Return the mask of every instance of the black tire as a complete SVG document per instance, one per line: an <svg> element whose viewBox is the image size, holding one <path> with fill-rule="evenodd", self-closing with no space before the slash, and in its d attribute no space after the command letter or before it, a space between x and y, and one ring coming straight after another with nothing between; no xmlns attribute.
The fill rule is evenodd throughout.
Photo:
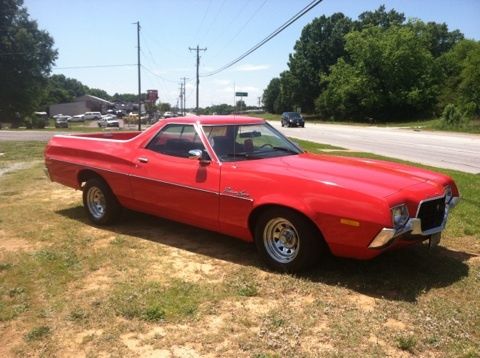
<svg viewBox="0 0 480 358"><path fill-rule="evenodd" d="M308 219L299 213L290 209L278 207L270 209L262 213L258 219L255 226L255 243L260 256L266 263L271 268L278 271L291 273L300 272L314 265L321 254L326 251L326 247L319 231Z"/></svg>
<svg viewBox="0 0 480 358"><path fill-rule="evenodd" d="M88 217L91 222L97 225L106 225L114 223L119 217L121 213L122 207L106 182L99 178L92 178L87 181L83 188L83 202L84 208Z"/></svg>
<svg viewBox="0 0 480 358"><path fill-rule="evenodd" d="M284 123L282 119L281 123L281 127L284 127Z"/></svg>

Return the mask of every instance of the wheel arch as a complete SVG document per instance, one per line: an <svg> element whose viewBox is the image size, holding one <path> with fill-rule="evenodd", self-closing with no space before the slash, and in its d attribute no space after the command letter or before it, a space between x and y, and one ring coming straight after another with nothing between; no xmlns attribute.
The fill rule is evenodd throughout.
<svg viewBox="0 0 480 358"><path fill-rule="evenodd" d="M290 210L300 215L306 219L312 226L316 231L319 238L325 246L329 249L328 245L325 239L321 229L314 221L314 220L303 212L297 209L287 205L278 204L270 203L265 203L254 208L250 214L248 218L248 227L252 237L255 237L255 227L258 220L263 213L269 210L276 208L281 208Z"/></svg>
<svg viewBox="0 0 480 358"><path fill-rule="evenodd" d="M104 182L104 183L108 185L107 181L105 179L102 175L95 171L91 169L83 169L78 172L77 177L78 184L80 188L82 188L88 180L95 178L100 180Z"/></svg>

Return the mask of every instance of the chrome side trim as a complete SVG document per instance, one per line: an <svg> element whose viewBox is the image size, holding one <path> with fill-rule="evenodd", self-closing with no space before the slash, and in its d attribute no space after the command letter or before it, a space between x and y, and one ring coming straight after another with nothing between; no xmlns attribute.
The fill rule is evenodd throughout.
<svg viewBox="0 0 480 358"><path fill-rule="evenodd" d="M170 182L157 179L149 178L132 174L128 174L129 177L132 177L155 182L167 185L174 186L186 189L199 191L212 194L219 195L219 193L215 191L205 189L197 188L191 186L175 183Z"/></svg>
<svg viewBox="0 0 480 358"><path fill-rule="evenodd" d="M220 196L223 197L227 197L231 198L238 199L251 202L253 203L255 201L251 198L243 197L239 196L231 195L233 194L224 193L220 193Z"/></svg>
<svg viewBox="0 0 480 358"><path fill-rule="evenodd" d="M81 167L83 169L93 169L107 172L119 175L125 175L129 177L133 177L150 181L158 182L164 184L194 190L200 191L212 194L219 195L219 193L215 191L197 188L191 186L174 183L151 178L149 178L132 174L127 174L116 171L111 170L97 167L93 166L88 166L81 164L70 162L54 159L50 159L50 160L64 163L71 164Z"/></svg>

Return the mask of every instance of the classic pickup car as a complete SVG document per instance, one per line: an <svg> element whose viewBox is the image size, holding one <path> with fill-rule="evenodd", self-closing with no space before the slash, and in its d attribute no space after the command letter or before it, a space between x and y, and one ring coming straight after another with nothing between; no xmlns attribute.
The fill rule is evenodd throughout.
<svg viewBox="0 0 480 358"><path fill-rule="evenodd" d="M328 252L338 256L368 260L387 250L428 240L431 245L438 244L450 210L459 201L459 192L453 180L448 176L410 166L384 161L313 154L304 151L262 119L236 116L193 116L191 117L166 119L141 132L126 132L70 135L55 135L45 148L46 171L51 180L83 191L83 201L87 216L96 225L111 224L118 218L123 207L155 215L254 242L261 257L274 269L290 272L300 271L316 263Z"/></svg>

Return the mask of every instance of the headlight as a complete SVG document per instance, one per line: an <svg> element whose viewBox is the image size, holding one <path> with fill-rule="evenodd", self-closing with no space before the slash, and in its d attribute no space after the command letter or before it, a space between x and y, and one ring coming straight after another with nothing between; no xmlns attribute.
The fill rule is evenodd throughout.
<svg viewBox="0 0 480 358"><path fill-rule="evenodd" d="M448 204L451 202L453 195L452 189L450 185L447 185L445 188L445 203Z"/></svg>
<svg viewBox="0 0 480 358"><path fill-rule="evenodd" d="M401 204L391 209L392 213L392 219L393 225L395 229L403 227L407 222L409 218L408 208L405 204Z"/></svg>

